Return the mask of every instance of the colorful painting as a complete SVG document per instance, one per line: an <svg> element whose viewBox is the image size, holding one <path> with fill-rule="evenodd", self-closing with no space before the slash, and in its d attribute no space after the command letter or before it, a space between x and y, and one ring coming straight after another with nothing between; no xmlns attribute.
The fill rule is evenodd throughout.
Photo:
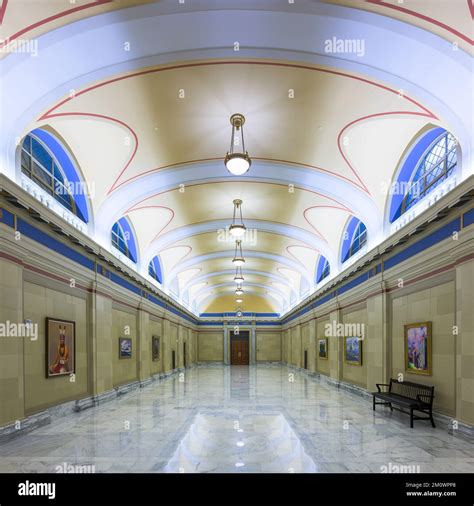
<svg viewBox="0 0 474 506"><path fill-rule="evenodd" d="M362 342L361 337L352 336L348 337L345 337L345 345L344 350L345 362L349 364L358 365L362 365Z"/></svg>
<svg viewBox="0 0 474 506"><path fill-rule="evenodd" d="M50 318L46 318L47 373L46 374L47 378L59 376L70 375L75 373L75 322Z"/></svg>
<svg viewBox="0 0 474 506"><path fill-rule="evenodd" d="M120 359L131 358L132 356L132 342L131 338L119 338L119 357Z"/></svg>
<svg viewBox="0 0 474 506"><path fill-rule="evenodd" d="M405 368L407 372L418 374L431 375L431 322L423 322L425 323L420 323L405 325Z"/></svg>
<svg viewBox="0 0 474 506"><path fill-rule="evenodd" d="M155 361L159 361L160 359L160 337L154 336L152 336L152 360Z"/></svg>
<svg viewBox="0 0 474 506"><path fill-rule="evenodd" d="M327 338L323 338L318 340L318 355L320 359L328 360L328 340Z"/></svg>

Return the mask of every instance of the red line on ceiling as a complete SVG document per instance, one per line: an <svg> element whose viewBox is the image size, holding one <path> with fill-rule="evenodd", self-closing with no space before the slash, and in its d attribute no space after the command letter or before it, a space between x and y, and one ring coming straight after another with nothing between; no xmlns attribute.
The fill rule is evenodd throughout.
<svg viewBox="0 0 474 506"><path fill-rule="evenodd" d="M470 9L471 18L474 19L474 0L467 0L469 11Z"/></svg>
<svg viewBox="0 0 474 506"><path fill-rule="evenodd" d="M114 0L95 0L94 2L73 8L56 14L39 21L28 26L22 29L9 37L0 43L0 48L8 44L12 41L18 38L26 33L39 27L55 20L73 13L77 12L93 7L112 2ZM0 23L3 19L3 16L5 12L8 0L4 0L4 2L0 11Z"/></svg>
<svg viewBox="0 0 474 506"><path fill-rule="evenodd" d="M418 116L427 117L431 119L437 119L434 115L430 113L428 114L419 112L401 111L393 111L391 112L387 112L372 114L356 119L345 125L339 133L337 139L338 149L341 155L346 163L353 171L370 196L370 193L362 181L357 174L355 170L344 153L341 146L341 138L344 132L349 128L355 124L368 119L385 116L392 115L413 115Z"/></svg>
<svg viewBox="0 0 474 506"><path fill-rule="evenodd" d="M400 6L387 3L382 0L366 0L366 2L372 4L377 5L399 11L413 16L428 22L448 31L453 34L457 36L469 44L474 46L474 40L465 35L452 27L435 19L415 11ZM471 16L473 15L474 11L472 0L468 0L468 5L471 12Z"/></svg>
<svg viewBox="0 0 474 506"><path fill-rule="evenodd" d="M275 66L308 70L340 76L359 81L379 88L394 94L399 95L399 91L386 86L364 78L343 72L299 64L293 64L277 62L269 62L247 61L236 61L202 62L175 65L135 72L127 75L114 78L91 86L77 93L72 97L68 97L54 106L41 116L40 120L54 116L50 114L58 108L81 95L110 84L134 77L171 70L196 67L222 65L246 65ZM370 193L354 168L348 161L339 146L339 150L344 160L361 185L347 178L346 179L357 186L359 186L370 195ZM119 186L117 184L123 174L127 169L135 155L136 149L132 157L116 179L109 190L107 194L108 195ZM403 95L401 98L414 104L428 114L432 118L437 119L431 112L412 98ZM338 137L338 145L341 134L341 132ZM132 131L131 127L127 127ZM141 173L138 177L145 173Z"/></svg>
<svg viewBox="0 0 474 506"><path fill-rule="evenodd" d="M3 0L2 4L0 8L0 26L2 23L4 18L8 3L8 0ZM3 45L3 40L2 43Z"/></svg>
<svg viewBox="0 0 474 506"><path fill-rule="evenodd" d="M164 209L168 210L171 214L171 216L168 221L159 231L153 238L149 243L150 244L156 239L171 222L174 219L175 215L174 211L170 208L165 206L142 206L138 207L132 206L132 208L129 208L124 214L128 214L134 211L145 209L155 208Z"/></svg>
<svg viewBox="0 0 474 506"><path fill-rule="evenodd" d="M135 142L135 146L131 155L128 161L118 177L120 178L121 174L128 168L132 161L138 149L139 142L138 137L135 131L126 123L116 118L109 116L94 113L72 112L65 113L60 113L50 114L46 116L44 115L39 118L39 121L42 120L58 117L73 116L84 116L98 118L103 119L114 122L122 126L131 132ZM109 190L108 195L112 190Z"/></svg>
<svg viewBox="0 0 474 506"><path fill-rule="evenodd" d="M308 224L327 242L329 242L327 240L320 232L311 222L308 218L307 216L307 212L313 209L318 208L330 208L337 209L353 214L353 211L347 208L346 206L342 205L344 207L336 206L319 205L317 206L313 206L308 208L304 211L303 215Z"/></svg>

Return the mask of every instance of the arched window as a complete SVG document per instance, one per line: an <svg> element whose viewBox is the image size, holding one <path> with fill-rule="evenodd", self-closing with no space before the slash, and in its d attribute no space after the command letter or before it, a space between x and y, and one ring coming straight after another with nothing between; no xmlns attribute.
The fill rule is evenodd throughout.
<svg viewBox="0 0 474 506"><path fill-rule="evenodd" d="M398 175L390 205L389 219L391 224L411 208L455 172L457 163L456 141L452 134L439 126L426 131L414 144L408 152Z"/></svg>
<svg viewBox="0 0 474 506"><path fill-rule="evenodd" d="M341 262L344 262L361 250L367 244L367 232L365 224L355 217L352 217L347 224L344 234L341 253Z"/></svg>
<svg viewBox="0 0 474 506"><path fill-rule="evenodd" d="M35 129L24 138L21 149L21 168L22 172L49 194L64 207L86 223L88 222L88 213L84 189L70 156L53 135L45 130Z"/></svg>
<svg viewBox="0 0 474 506"><path fill-rule="evenodd" d="M131 227L126 218L122 218L113 225L111 233L111 242L114 247L135 263L137 262L137 251L135 238Z"/></svg>
<svg viewBox="0 0 474 506"><path fill-rule="evenodd" d="M150 262L148 268L148 273L150 276L161 284L162 282L162 275L160 262L157 256L155 256Z"/></svg>
<svg viewBox="0 0 474 506"><path fill-rule="evenodd" d="M320 255L317 268L316 281L318 283L320 282L324 279L329 276L330 272L330 266L328 261L324 256Z"/></svg>
<svg viewBox="0 0 474 506"><path fill-rule="evenodd" d="M456 141L450 133L446 132L439 136L430 147L427 153L423 156L418 165L412 179L407 193L403 201L401 213L405 212L439 185L443 181L451 175L457 163L456 148Z"/></svg>

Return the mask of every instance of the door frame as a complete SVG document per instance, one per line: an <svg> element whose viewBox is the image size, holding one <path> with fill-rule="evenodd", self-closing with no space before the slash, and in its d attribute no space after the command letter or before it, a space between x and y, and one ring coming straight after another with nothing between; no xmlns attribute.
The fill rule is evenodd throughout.
<svg viewBox="0 0 474 506"><path fill-rule="evenodd" d="M240 330L238 335L235 334L233 330L229 330L229 361L230 365L250 365L251 357L251 330ZM247 356L248 360L246 364L232 364L232 340L246 340L247 342L248 355Z"/></svg>

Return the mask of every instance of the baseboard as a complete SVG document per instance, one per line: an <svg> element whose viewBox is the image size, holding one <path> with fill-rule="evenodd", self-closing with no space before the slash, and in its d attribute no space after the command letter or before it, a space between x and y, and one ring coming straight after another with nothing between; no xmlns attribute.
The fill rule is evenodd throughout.
<svg viewBox="0 0 474 506"><path fill-rule="evenodd" d="M326 384L363 398L368 402L372 403L372 393L362 387L332 378L322 374L309 371L305 369L288 364L285 365L290 369L295 370L304 374L312 379L321 383ZM433 417L437 425L453 435L471 440L474 439L474 427L461 421L458 421L451 417L442 413L433 410Z"/></svg>
<svg viewBox="0 0 474 506"><path fill-rule="evenodd" d="M50 424L52 420L101 405L136 390L150 386L155 382L163 380L186 370L192 369L196 365L194 364L185 369L181 368L172 370L165 373L158 373L145 380L124 384L102 393L77 400L59 404L51 407L22 419L0 427L0 442L5 442L11 439L30 432L43 426Z"/></svg>

